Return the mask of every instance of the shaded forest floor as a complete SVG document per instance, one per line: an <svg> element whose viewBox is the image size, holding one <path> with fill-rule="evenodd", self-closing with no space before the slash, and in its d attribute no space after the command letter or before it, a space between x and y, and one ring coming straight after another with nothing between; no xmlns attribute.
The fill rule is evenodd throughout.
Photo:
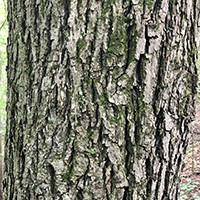
<svg viewBox="0 0 200 200"><path fill-rule="evenodd" d="M185 166L183 170L182 176L181 191L181 196L180 200L200 200L200 102L197 102L196 107L196 115L194 125L194 132L192 136L191 135L190 143L187 149L187 152L185 160Z"/></svg>

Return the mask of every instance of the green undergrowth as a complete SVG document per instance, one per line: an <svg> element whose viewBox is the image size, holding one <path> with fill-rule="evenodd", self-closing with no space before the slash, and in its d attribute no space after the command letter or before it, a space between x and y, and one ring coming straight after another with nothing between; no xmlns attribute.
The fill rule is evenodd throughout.
<svg viewBox="0 0 200 200"><path fill-rule="evenodd" d="M180 200L187 200L189 199L189 195L194 189L198 189L199 185L199 183L197 182L195 182L191 179L193 178L189 178L185 179L188 181L186 183L182 183L181 186L181 195ZM200 195L199 197L196 193L192 193L191 195L193 200L200 200Z"/></svg>

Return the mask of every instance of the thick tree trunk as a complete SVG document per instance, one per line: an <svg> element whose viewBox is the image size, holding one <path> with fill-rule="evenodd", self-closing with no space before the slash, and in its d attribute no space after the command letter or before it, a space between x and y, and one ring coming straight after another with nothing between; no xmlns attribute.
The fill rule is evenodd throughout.
<svg viewBox="0 0 200 200"><path fill-rule="evenodd" d="M22 200L22 199L89 200L94 199L111 200L178 199L183 156L188 142L189 130L188 126L194 115L194 96L196 92L197 74L196 61L197 55L195 38L197 23L197 1L185 0L131 0L125 1L73 0L69 1L57 0L16 0L8 2L9 35L8 44L8 68L7 132L6 137L4 181L4 191L5 199Z"/></svg>

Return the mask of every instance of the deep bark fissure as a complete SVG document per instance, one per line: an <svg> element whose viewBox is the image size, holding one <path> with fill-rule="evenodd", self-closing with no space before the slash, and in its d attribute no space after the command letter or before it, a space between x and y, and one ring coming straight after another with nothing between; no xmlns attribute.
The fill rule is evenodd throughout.
<svg viewBox="0 0 200 200"><path fill-rule="evenodd" d="M103 131L103 121L102 118L100 124L99 128L99 132L98 141L97 141L99 146L101 146L98 148L102 150L102 143L104 138Z"/></svg>
<svg viewBox="0 0 200 200"><path fill-rule="evenodd" d="M86 8L87 8L86 12L85 13L85 33L87 34L88 25L89 21L89 16L90 8L89 3L90 5L90 0L87 0Z"/></svg>
<svg viewBox="0 0 200 200"><path fill-rule="evenodd" d="M107 177L106 172L109 165L109 162L108 157L106 157L105 162L103 169L103 175L104 185L103 185L105 189L106 193L106 198L109 200L110 200L109 194L111 193L108 191L108 186L106 185L110 184L107 182L111 180L107 180Z"/></svg>
<svg viewBox="0 0 200 200"><path fill-rule="evenodd" d="M166 56L165 50L166 52L166 46L165 48L164 41L161 45L161 48L159 58L159 62L158 66L159 65L157 77L156 89L155 90L152 102L153 104L152 106L154 111L154 115L157 115L159 111L158 108L159 103L158 103L160 100L161 94L160 94L163 88L164 88L163 85L163 79L165 75L165 69L164 67L166 62L165 59L167 55Z"/></svg>
<svg viewBox="0 0 200 200"><path fill-rule="evenodd" d="M48 166L48 170L50 174L50 184L52 196L53 200L55 199L55 196L54 195L56 194L55 181L55 172L54 167L50 164L48 164L47 168Z"/></svg>
<svg viewBox="0 0 200 200"><path fill-rule="evenodd" d="M157 200L158 200L159 190L160 185L161 181L161 177L163 177L161 175L163 167L163 165L161 162L161 166L160 166L158 174L156 183L155 194L154 199Z"/></svg>
<svg viewBox="0 0 200 200"><path fill-rule="evenodd" d="M127 38L128 42L127 49L127 56L126 63L124 71L126 71L129 65L133 59L133 54L136 50L136 46L135 43L136 45L135 37L133 37L132 33L135 29L135 25L136 27L135 23L134 25L130 25L130 23L133 23L132 20L128 20L129 22L128 21L127 34ZM136 34L138 33L133 33Z"/></svg>
<svg viewBox="0 0 200 200"><path fill-rule="evenodd" d="M148 157L146 160L146 172L147 184L147 188L146 195L147 193L147 198L150 198L151 194L152 180L152 178L151 178L153 174L153 172L150 158Z"/></svg>
<svg viewBox="0 0 200 200"><path fill-rule="evenodd" d="M131 155L133 156L132 145L131 140L129 134L129 128L128 113L128 109L129 108L125 107L125 139L126 143L125 147L126 149L125 166L126 170L126 177L129 177L131 167L130 162ZM123 200L127 200L129 197L129 189L130 191L129 187L130 187L131 186L126 187L124 193Z"/></svg>
<svg viewBox="0 0 200 200"><path fill-rule="evenodd" d="M169 172L171 168L170 164L171 166L170 162L166 169L165 182L165 188L163 193L163 197L167 197L168 195L169 186L170 180L169 181L170 176L170 172Z"/></svg>
<svg viewBox="0 0 200 200"><path fill-rule="evenodd" d="M160 110L160 111L157 117L156 126L156 136L155 134L156 142L155 140L156 147L156 151L155 153L161 161L163 158L164 149L163 148L163 144L162 140L164 136L163 134L164 134L162 130L163 130L164 127L163 126L164 122L163 124L164 117L163 114L163 110Z"/></svg>
<svg viewBox="0 0 200 200"><path fill-rule="evenodd" d="M146 40L145 49L145 53L149 54L147 53L149 53L150 39L148 35L148 25L145 25L145 36Z"/></svg>

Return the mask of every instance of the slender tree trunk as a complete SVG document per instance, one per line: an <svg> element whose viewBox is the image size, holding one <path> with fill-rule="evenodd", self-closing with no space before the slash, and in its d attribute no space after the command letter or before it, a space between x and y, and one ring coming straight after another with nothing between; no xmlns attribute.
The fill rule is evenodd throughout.
<svg viewBox="0 0 200 200"><path fill-rule="evenodd" d="M0 200L3 200L2 183L3 179L3 163L2 148L2 133L0 133ZM2 130L2 126L1 115L0 118L0 130Z"/></svg>
<svg viewBox="0 0 200 200"><path fill-rule="evenodd" d="M194 116L194 97L197 85L197 71L196 64L197 54L195 38L196 34L198 1L184 0L129 0L125 1L113 0L102 1L96 0L48 0L17 0L8 2L9 37L8 42L8 65L7 69L8 79L7 124L5 155L4 186L4 193L5 199L22 200L22 199L85 200L142 200L146 199L159 200L167 199L172 200L178 199L182 161L188 141L189 130L188 126Z"/></svg>

